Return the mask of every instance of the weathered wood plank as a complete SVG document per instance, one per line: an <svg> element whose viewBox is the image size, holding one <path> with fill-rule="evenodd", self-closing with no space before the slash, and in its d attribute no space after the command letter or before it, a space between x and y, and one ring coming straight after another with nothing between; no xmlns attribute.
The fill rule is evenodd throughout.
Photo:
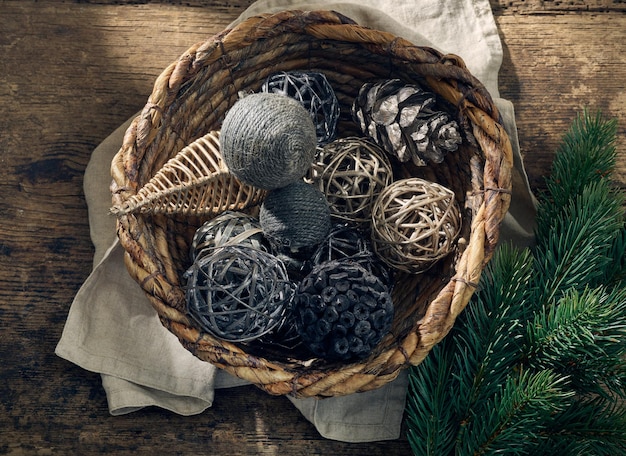
<svg viewBox="0 0 626 456"><path fill-rule="evenodd" d="M500 78L501 96L514 102L522 151L526 158L526 166L534 187L541 186L543 177L548 171L554 153L564 132L569 126L573 118L585 108L592 110L600 109L607 117L617 118L619 124L618 133L619 138L626 138L626 67L623 56L626 51L626 15L619 14L544 16L498 16L496 21L501 33L504 55ZM615 178L625 187L626 181L626 145L623 140L618 143L618 164Z"/></svg>
<svg viewBox="0 0 626 456"><path fill-rule="evenodd" d="M570 0L566 1L560 0L489 0L495 15L503 12L507 14L515 13L520 14L548 14L574 12L622 12L626 11L626 6L622 0Z"/></svg>
<svg viewBox="0 0 626 456"><path fill-rule="evenodd" d="M626 6L622 0L504 0L490 0L491 7L496 14L503 11L507 13L534 14L576 12L626 12ZM229 2L210 0L81 0L80 3L107 5L125 5L148 4L155 5L162 4L193 8L209 8L229 6L248 6L255 0L236 0ZM47 0L47 3L73 3L73 0Z"/></svg>

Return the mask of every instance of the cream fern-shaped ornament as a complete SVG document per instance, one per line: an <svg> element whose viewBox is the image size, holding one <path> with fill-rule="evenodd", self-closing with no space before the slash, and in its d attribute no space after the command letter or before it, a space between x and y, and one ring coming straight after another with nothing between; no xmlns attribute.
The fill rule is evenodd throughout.
<svg viewBox="0 0 626 456"><path fill-rule="evenodd" d="M184 148L164 165L137 193L123 202L111 208L112 213L119 216L134 212L160 214L215 215L227 210L242 210L258 203L265 197L266 191L243 183L230 173L220 153L219 132L212 131Z"/></svg>

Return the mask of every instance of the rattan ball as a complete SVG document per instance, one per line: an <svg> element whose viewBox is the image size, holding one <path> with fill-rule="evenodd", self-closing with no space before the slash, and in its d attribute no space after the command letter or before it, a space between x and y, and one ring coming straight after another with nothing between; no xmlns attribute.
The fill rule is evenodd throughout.
<svg viewBox="0 0 626 456"><path fill-rule="evenodd" d="M330 231L326 237L320 244L309 260L310 268L315 267L327 262L339 260L348 260L359 265L380 279L391 288L393 284L392 272L388 266L380 260L374 252L369 238L365 236L363 232L346 223L338 223L333 225Z"/></svg>
<svg viewBox="0 0 626 456"><path fill-rule="evenodd" d="M315 127L308 113L299 102L289 97L270 93L254 93L245 96L236 102L226 115L222 125L220 140L223 159L230 172L243 182L261 189L269 190L285 186L303 177L315 158L317 142Z"/></svg>
<svg viewBox="0 0 626 456"><path fill-rule="evenodd" d="M318 187L325 195L329 204L333 218L352 222L359 224L369 223L371 218L371 206L382 190L392 182L393 176L391 165L387 156L380 147L365 139L353 137L333 141L319 150L314 168L322 169L317 180Z"/></svg>
<svg viewBox="0 0 626 456"><path fill-rule="evenodd" d="M324 74L317 72L306 72L293 71L289 72L280 72L269 76L261 88L263 92L286 95L299 101L309 113L315 126L318 144L323 145L333 140L336 136L338 119L340 114L340 107L334 91Z"/></svg>
<svg viewBox="0 0 626 456"><path fill-rule="evenodd" d="M301 180L284 187L270 191L261 206L259 213L259 219L264 234L274 249L279 252L296 252L315 248L325 237L331 228L330 210L324 196L318 189Z"/></svg>
<svg viewBox="0 0 626 456"><path fill-rule="evenodd" d="M282 323L293 297L295 286L288 277L285 267L279 259L267 252L243 245L224 246L212 251L205 249L184 275L187 279L186 296L188 314L198 325L201 330L221 339L232 342L240 342L249 341L267 334Z"/></svg>
<svg viewBox="0 0 626 456"><path fill-rule="evenodd" d="M372 209L372 230L371 234L374 250L381 259L393 268L411 273L418 273L427 270L438 260L446 256L452 251L461 227L461 217L454 193L442 185L417 178L410 178L396 181L381 192Z"/></svg>
<svg viewBox="0 0 626 456"><path fill-rule="evenodd" d="M226 211L206 222L196 230L192 242L190 255L193 262L204 249L213 249L228 245L248 245L255 248L263 250L267 250L259 221L255 218L245 213L233 211Z"/></svg>

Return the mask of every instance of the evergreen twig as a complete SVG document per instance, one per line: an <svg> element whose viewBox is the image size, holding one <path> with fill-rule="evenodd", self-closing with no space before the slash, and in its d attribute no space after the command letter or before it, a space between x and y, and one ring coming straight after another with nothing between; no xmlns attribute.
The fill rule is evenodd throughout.
<svg viewBox="0 0 626 456"><path fill-rule="evenodd" d="M573 122L557 153L545 193L539 199L535 248L520 250L508 245L501 246L484 272L480 287L448 336L436 346L422 364L412 369L407 407L408 437L415 455L461 456L499 454L626 455L626 262L626 227L623 209L624 195L613 189L610 179L615 163L616 122L585 112Z"/></svg>

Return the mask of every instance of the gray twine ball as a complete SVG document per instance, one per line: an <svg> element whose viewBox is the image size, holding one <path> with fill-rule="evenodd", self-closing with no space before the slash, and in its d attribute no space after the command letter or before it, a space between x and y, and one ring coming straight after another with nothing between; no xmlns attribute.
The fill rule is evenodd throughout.
<svg viewBox="0 0 626 456"><path fill-rule="evenodd" d="M261 189L270 190L283 187L303 177L314 160L317 142L316 130L310 115L297 100L282 95L271 93L255 93L238 100L227 113L222 125L220 141L223 158L231 173L243 182Z"/></svg>
<svg viewBox="0 0 626 456"><path fill-rule="evenodd" d="M274 248L280 251L296 251L317 246L326 236L330 230L331 226L330 209L323 193L311 185L303 181L297 181L289 185L269 192L260 209L259 219L263 232Z"/></svg>

